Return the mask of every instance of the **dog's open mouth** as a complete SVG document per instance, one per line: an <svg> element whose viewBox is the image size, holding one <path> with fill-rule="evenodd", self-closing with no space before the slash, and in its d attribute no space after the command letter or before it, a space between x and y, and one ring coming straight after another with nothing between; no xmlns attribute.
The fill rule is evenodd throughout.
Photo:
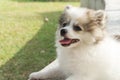
<svg viewBox="0 0 120 80"><path fill-rule="evenodd" d="M79 39L75 39L63 38L65 39L58 41L60 42L62 46L66 47L70 45L79 41L81 41Z"/></svg>

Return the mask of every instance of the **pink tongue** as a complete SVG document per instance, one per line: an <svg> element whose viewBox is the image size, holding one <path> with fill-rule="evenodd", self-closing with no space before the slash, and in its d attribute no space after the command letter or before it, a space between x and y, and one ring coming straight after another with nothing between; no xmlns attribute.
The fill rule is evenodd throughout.
<svg viewBox="0 0 120 80"><path fill-rule="evenodd" d="M70 39L66 39L58 41L62 44L66 44L66 45L71 43L72 40Z"/></svg>

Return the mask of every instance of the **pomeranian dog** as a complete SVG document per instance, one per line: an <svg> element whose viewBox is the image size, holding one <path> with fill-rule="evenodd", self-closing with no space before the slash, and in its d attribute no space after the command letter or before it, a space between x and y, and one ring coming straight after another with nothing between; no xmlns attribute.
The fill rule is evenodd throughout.
<svg viewBox="0 0 120 80"><path fill-rule="evenodd" d="M31 73L28 80L43 80L58 77L64 77L65 79L66 80L120 80L120 44L118 40L112 37L107 33L106 28L106 16L105 12L101 10L97 10L97 11L89 9L76 7L70 6L66 6L59 20L59 26L56 33L56 44L57 50L56 48L57 53L57 57L55 61L54 61L46 67L40 71Z"/></svg>

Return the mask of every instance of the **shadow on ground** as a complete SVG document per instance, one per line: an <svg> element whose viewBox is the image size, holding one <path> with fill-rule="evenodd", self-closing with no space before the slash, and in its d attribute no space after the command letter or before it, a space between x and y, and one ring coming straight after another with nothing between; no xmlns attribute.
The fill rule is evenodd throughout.
<svg viewBox="0 0 120 80"><path fill-rule="evenodd" d="M44 17L47 15L49 19L49 22L44 23L42 26L42 27L32 39L28 42L26 44L20 51L16 53L16 55L12 58L4 65L0 67L0 80L27 80L28 76L31 72L40 70L41 69L55 59L55 51L54 42L55 32L57 24L58 17L60 13L61 12L52 12L48 13L44 13L42 14L43 16ZM49 18L51 17L56 17L54 18ZM41 15L41 14L37 13L40 15ZM50 26L47 25L49 24ZM54 24L53 22L54 20Z"/></svg>

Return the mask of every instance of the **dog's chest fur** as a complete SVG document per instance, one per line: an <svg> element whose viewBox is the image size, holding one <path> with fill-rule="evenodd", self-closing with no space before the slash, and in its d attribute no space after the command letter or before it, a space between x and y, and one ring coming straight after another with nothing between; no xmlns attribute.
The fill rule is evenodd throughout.
<svg viewBox="0 0 120 80"><path fill-rule="evenodd" d="M68 73L74 73L72 74L76 73L76 70L79 74L79 72L82 73L80 72L86 73L96 71L97 68L98 70L98 65L101 65L96 62L99 62L100 55L99 58L97 54L96 56L96 53L93 53L92 50L87 51L89 50L86 49L85 51L85 49L81 50L76 49L78 50L75 50L71 51L73 50L67 51L63 51L61 52L66 54L61 54L59 57L61 68L62 66L63 71L66 71Z"/></svg>

